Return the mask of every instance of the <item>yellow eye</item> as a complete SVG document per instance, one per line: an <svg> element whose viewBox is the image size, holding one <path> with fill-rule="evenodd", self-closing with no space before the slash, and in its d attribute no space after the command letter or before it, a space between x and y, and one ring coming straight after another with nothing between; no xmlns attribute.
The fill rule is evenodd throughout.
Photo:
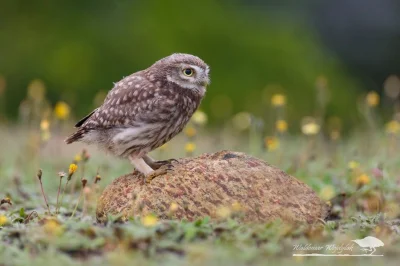
<svg viewBox="0 0 400 266"><path fill-rule="evenodd" d="M184 75L189 77L193 75L194 74L194 70L191 68L187 68L183 70L183 73Z"/></svg>

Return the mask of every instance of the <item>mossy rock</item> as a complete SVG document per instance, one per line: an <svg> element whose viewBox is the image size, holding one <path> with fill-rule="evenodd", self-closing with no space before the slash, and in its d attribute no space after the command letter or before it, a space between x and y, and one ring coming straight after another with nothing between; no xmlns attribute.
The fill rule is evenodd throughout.
<svg viewBox="0 0 400 266"><path fill-rule="evenodd" d="M173 163L174 167L169 173L155 178L148 185L140 173L136 172L115 179L104 191L99 199L96 214L99 222L107 221L107 215L121 215L123 220L133 217L154 214L161 219L182 219L193 220L207 216L216 219L232 212L238 219L244 222L265 222L280 218L286 222L302 222L313 223L325 218L328 212L328 207L316 194L310 187L293 177L261 160L239 152L223 151L211 154L204 154L195 158L183 158Z"/></svg>

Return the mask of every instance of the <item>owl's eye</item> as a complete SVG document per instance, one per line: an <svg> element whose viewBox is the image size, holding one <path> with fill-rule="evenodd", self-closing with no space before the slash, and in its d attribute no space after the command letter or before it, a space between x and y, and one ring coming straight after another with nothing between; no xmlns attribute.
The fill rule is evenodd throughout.
<svg viewBox="0 0 400 266"><path fill-rule="evenodd" d="M187 68L183 70L183 73L184 75L189 77L193 75L194 74L194 70L191 68Z"/></svg>

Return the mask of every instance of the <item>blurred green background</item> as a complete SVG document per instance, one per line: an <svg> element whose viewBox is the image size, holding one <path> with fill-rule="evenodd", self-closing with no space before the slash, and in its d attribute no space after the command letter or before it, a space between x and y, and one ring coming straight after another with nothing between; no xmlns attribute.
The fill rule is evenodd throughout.
<svg viewBox="0 0 400 266"><path fill-rule="evenodd" d="M399 51L386 46L385 57L377 55L373 43L367 41L363 44L351 42L354 38L351 28L360 41L364 35L373 40L374 32L368 32L369 23L363 23L364 32L357 31L357 16L370 16L368 22L373 22L374 17L357 9L357 3L365 6L372 1L337 1L337 5L324 1L230 1L205 0L188 2L182 1L130 1L126 0L114 1L5 1L0 2L0 73L8 83L2 93L4 99L2 109L10 119L17 118L19 104L26 97L28 84L35 79L42 79L46 87L46 96L52 105L61 100L67 102L73 109L74 116L78 117L92 110L100 98L121 78L149 66L157 60L175 52L192 53L204 59L211 67L212 82L201 108L209 114L211 122L217 123L240 111L247 111L267 118L271 95L281 93L287 96L287 116L289 121L296 121L306 115L315 115L319 96L329 99L323 116L340 116L348 125L357 119L356 99L363 90L380 90L384 79L399 64L394 61L381 62L386 58L398 58ZM322 96L316 90L316 80L327 81L329 91ZM391 40L398 44L399 31L395 28ZM394 2L390 0L380 1L377 11L381 16L383 3ZM363 61L357 60L357 55L360 51L364 56ZM396 10L389 5L385 10L390 13ZM374 62L364 61L375 56ZM385 22L391 16L385 15ZM342 49L350 46L350 51ZM383 64L392 68L382 68Z"/></svg>

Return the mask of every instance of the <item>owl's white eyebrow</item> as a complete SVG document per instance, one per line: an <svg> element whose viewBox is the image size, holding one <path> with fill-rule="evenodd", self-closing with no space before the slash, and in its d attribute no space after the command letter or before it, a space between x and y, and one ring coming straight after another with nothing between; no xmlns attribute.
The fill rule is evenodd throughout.
<svg viewBox="0 0 400 266"><path fill-rule="evenodd" d="M180 67L182 69L188 68L192 68L198 73L204 72L204 69L196 65L186 64L181 64Z"/></svg>
<svg viewBox="0 0 400 266"><path fill-rule="evenodd" d="M187 89L192 89L197 91L202 95L206 94L205 93L205 87L203 86L198 86L198 85L185 82L181 82L172 78L170 75L167 75L167 79L168 81L180 86L181 87Z"/></svg>
<svg viewBox="0 0 400 266"><path fill-rule="evenodd" d="M205 71L201 68L197 66L193 65L188 65L195 70L195 73L201 73Z"/></svg>

